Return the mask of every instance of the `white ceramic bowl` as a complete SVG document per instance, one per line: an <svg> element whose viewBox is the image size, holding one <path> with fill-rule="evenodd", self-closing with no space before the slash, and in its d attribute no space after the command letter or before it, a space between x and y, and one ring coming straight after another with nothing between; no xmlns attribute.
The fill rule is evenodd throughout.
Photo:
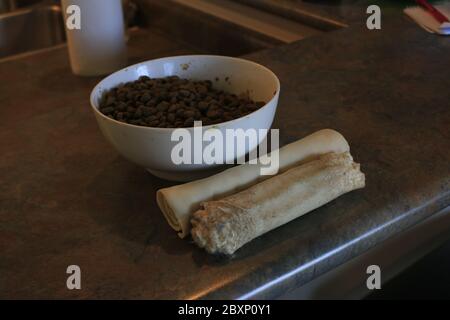
<svg viewBox="0 0 450 320"><path fill-rule="evenodd" d="M237 119L213 125L203 127L203 132L211 128L218 128L225 137L225 129L270 129L277 107L280 88L280 82L274 73L265 67L247 60L223 56L199 55L169 57L147 61L130 66L112 74L98 83L91 93L90 102L100 129L105 137L121 155L157 176L169 180L188 181L205 175L220 164L175 164L171 158L172 148L180 142L170 140L174 128L156 128L139 126L128 124L114 120L102 114L98 109L100 100L104 92L122 83L135 80L144 75L154 78L176 75L182 78L198 80L211 80L215 88L238 94L248 91L251 98L255 101L267 101L266 105L250 114ZM245 151L233 157L241 156L257 147L258 139L250 139ZM193 141L191 154L194 154L194 145L199 143L203 147L207 145L200 137L200 141ZM230 159L224 151L223 162ZM194 128L188 128L192 135Z"/></svg>

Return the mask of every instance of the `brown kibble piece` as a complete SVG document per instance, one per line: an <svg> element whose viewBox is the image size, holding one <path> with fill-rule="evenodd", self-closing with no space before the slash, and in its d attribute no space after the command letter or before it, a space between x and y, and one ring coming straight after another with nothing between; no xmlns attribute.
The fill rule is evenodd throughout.
<svg viewBox="0 0 450 320"><path fill-rule="evenodd" d="M137 80L121 84L105 93L100 103L99 111L110 118L123 122L135 125L165 128L190 127L197 121L202 121L203 125L215 124L239 118L264 106L266 102L258 101L252 101L246 91L238 95L214 89L211 80L199 81L179 78L177 75L163 78L151 78L147 76L142 76Z"/></svg>

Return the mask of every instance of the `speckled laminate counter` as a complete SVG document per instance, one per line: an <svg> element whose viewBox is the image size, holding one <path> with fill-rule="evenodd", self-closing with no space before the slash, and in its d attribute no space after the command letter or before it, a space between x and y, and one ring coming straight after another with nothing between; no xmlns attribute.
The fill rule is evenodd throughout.
<svg viewBox="0 0 450 320"><path fill-rule="evenodd" d="M366 174L367 187L343 196L335 201L265 235L245 246L231 259L216 258L195 247L189 240L180 240L166 222L155 204L155 190L171 184L153 177L120 157L101 135L88 104L88 95L99 78L80 78L71 74L65 49L58 49L0 64L0 142L2 153L0 160L0 298L237 298L242 297L275 298L286 290L293 289L374 246L450 204L450 79L449 39L425 33L403 17L384 17L382 31L371 32L356 26L248 56L272 69L281 79L282 92L274 127L280 128L281 144L288 143L319 129L329 127L341 131L351 144L352 153ZM130 42L131 62L166 55L193 52L163 38L151 35L152 42L142 35ZM66 267L73 263L82 268L82 290L66 290Z"/></svg>

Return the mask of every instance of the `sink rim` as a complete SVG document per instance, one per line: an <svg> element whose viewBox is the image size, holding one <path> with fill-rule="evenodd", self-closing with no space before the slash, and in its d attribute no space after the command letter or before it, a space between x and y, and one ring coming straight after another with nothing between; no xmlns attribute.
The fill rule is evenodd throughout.
<svg viewBox="0 0 450 320"><path fill-rule="evenodd" d="M38 6L23 8L16 9L10 12L2 13L0 13L0 20L10 18L17 16L31 14L38 11L52 11L60 13L62 16L62 10L60 6L56 5L40 5Z"/></svg>
<svg viewBox="0 0 450 320"><path fill-rule="evenodd" d="M61 6L50 4L42 4L34 6L22 8L13 11L0 14L0 23L3 27L5 38L1 47L0 63L28 55L61 47L66 45L66 38L64 20ZM16 26L23 28L24 24L31 22L34 23L30 26L34 29L29 32L38 32L37 39L42 39L41 36L48 37L46 40L33 40L29 45L19 46L14 44L18 37L22 37L20 34L27 31L27 29L21 31L15 30ZM15 31L8 36L8 30Z"/></svg>

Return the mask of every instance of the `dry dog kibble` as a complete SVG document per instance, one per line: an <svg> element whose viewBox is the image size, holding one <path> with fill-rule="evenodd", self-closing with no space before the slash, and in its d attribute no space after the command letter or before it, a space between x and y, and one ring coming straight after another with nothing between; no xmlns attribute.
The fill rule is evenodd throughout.
<svg viewBox="0 0 450 320"><path fill-rule="evenodd" d="M266 104L261 101L255 102L249 98L248 94L237 95L213 88L211 80L197 81L179 78L177 75L163 78L151 78L147 76L141 76L138 80L122 84L106 92L101 100L99 110L105 115L113 119L130 124L144 126L166 128L192 127L195 121L202 121L203 125L215 124L239 118L255 111Z"/></svg>

